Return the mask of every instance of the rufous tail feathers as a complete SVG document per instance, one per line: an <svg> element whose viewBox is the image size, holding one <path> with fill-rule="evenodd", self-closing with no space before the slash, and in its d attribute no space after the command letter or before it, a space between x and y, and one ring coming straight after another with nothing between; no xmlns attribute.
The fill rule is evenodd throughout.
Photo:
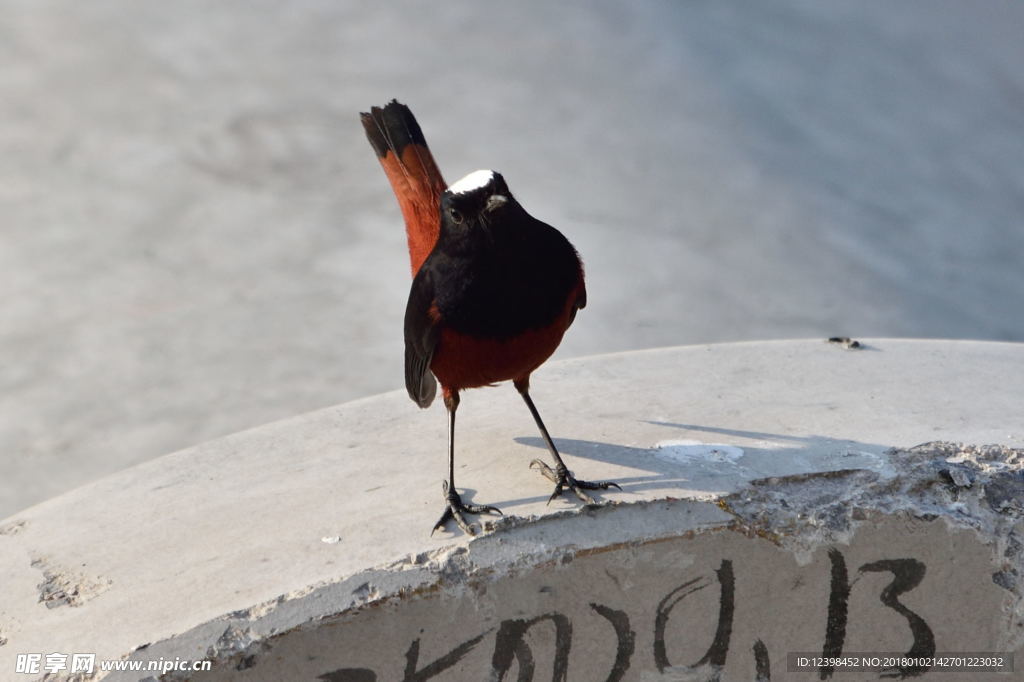
<svg viewBox="0 0 1024 682"><path fill-rule="evenodd" d="M384 107L372 107L370 112L359 114L367 135L386 174L397 199L405 222L413 277L436 244L440 228L440 197L447 186L430 152L418 123L408 107L393 100Z"/></svg>

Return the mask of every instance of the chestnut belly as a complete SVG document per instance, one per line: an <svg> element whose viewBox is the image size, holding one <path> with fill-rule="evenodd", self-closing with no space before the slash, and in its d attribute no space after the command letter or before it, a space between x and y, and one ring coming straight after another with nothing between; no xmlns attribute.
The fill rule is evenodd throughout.
<svg viewBox="0 0 1024 682"><path fill-rule="evenodd" d="M554 323L543 328L526 331L509 339L492 339L469 336L450 329L442 330L430 367L447 394L454 390L484 386L507 380L525 379L551 355L558 346L567 327L567 316L563 316Z"/></svg>

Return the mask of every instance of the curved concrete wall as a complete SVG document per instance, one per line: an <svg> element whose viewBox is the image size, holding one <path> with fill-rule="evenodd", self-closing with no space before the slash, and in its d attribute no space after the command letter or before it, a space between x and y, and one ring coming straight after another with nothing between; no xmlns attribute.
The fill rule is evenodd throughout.
<svg viewBox="0 0 1024 682"><path fill-rule="evenodd" d="M1024 504L1023 345L993 343L868 340L857 351L819 341L734 344L627 353L551 364L535 376L534 397L571 468L583 478L621 482L624 491L600 494L604 506L584 509L566 498L545 505L551 485L526 465L544 452L528 413L510 387L468 392L460 410L456 474L459 488L472 502L498 505L506 514L476 538L429 530L440 511L446 452L444 410L417 411L402 393L387 394L279 422L167 456L73 491L0 522L0 679L43 679L15 672L18 653L95 652L99 660L211 660L214 670L193 675L196 680L540 680L827 679L834 673L812 657L858 654L912 654L894 673L950 680L1019 679L1022 673L938 672L938 666L913 668L934 653L1016 653L1024 639L1020 578ZM157 673L111 673L106 680L144 679ZM810 659L810 672L794 672L800 655Z"/></svg>

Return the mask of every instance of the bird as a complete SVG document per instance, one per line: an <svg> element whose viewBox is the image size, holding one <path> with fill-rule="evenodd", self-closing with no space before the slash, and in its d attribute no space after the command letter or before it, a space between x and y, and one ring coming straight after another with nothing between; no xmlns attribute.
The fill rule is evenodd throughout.
<svg viewBox="0 0 1024 682"><path fill-rule="evenodd" d="M548 503L569 490L586 505L597 504L586 490L622 489L615 482L592 482L576 478L563 461L530 395L530 375L551 356L587 300L583 264L575 248L561 232L529 214L510 191L502 174L493 170L474 170L449 186L444 181L415 117L407 106L395 101L360 114L367 137L397 197L405 223L413 279L404 316L405 382L409 397L422 409L432 405L439 382L448 417L448 479L441 485L446 507L431 533L443 528L450 519L467 535L476 535L476 528L465 519L467 515L502 514L496 506L464 504L454 485L455 419L462 391L511 381L527 406L554 461L554 467L537 458L529 464L556 485Z"/></svg>

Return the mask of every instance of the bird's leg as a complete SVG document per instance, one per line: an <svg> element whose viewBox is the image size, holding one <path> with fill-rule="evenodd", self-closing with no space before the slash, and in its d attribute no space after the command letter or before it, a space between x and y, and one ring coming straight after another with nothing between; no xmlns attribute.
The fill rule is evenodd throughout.
<svg viewBox="0 0 1024 682"><path fill-rule="evenodd" d="M448 520L453 519L464 532L469 535L475 535L476 531L464 518L464 514L472 514L493 513L501 515L501 511L494 506L472 505L467 505L463 503L455 488L454 479L454 450L455 416L459 401L457 390L450 393L446 390L444 396L444 402L449 415L449 480L443 483L443 490L446 502L445 512L433 528L431 534L444 526Z"/></svg>
<svg viewBox="0 0 1024 682"><path fill-rule="evenodd" d="M570 489L583 503L592 505L597 503L584 490L606 490L613 487L620 490L620 486L613 482L592 482L576 479L566 466L556 448L528 392L529 388L529 377L514 381L514 385L521 395L533 417L548 448L556 463L553 469L540 459L534 459L529 467L538 469L542 475L555 483L555 488L547 503L549 503L561 494L564 489Z"/></svg>

